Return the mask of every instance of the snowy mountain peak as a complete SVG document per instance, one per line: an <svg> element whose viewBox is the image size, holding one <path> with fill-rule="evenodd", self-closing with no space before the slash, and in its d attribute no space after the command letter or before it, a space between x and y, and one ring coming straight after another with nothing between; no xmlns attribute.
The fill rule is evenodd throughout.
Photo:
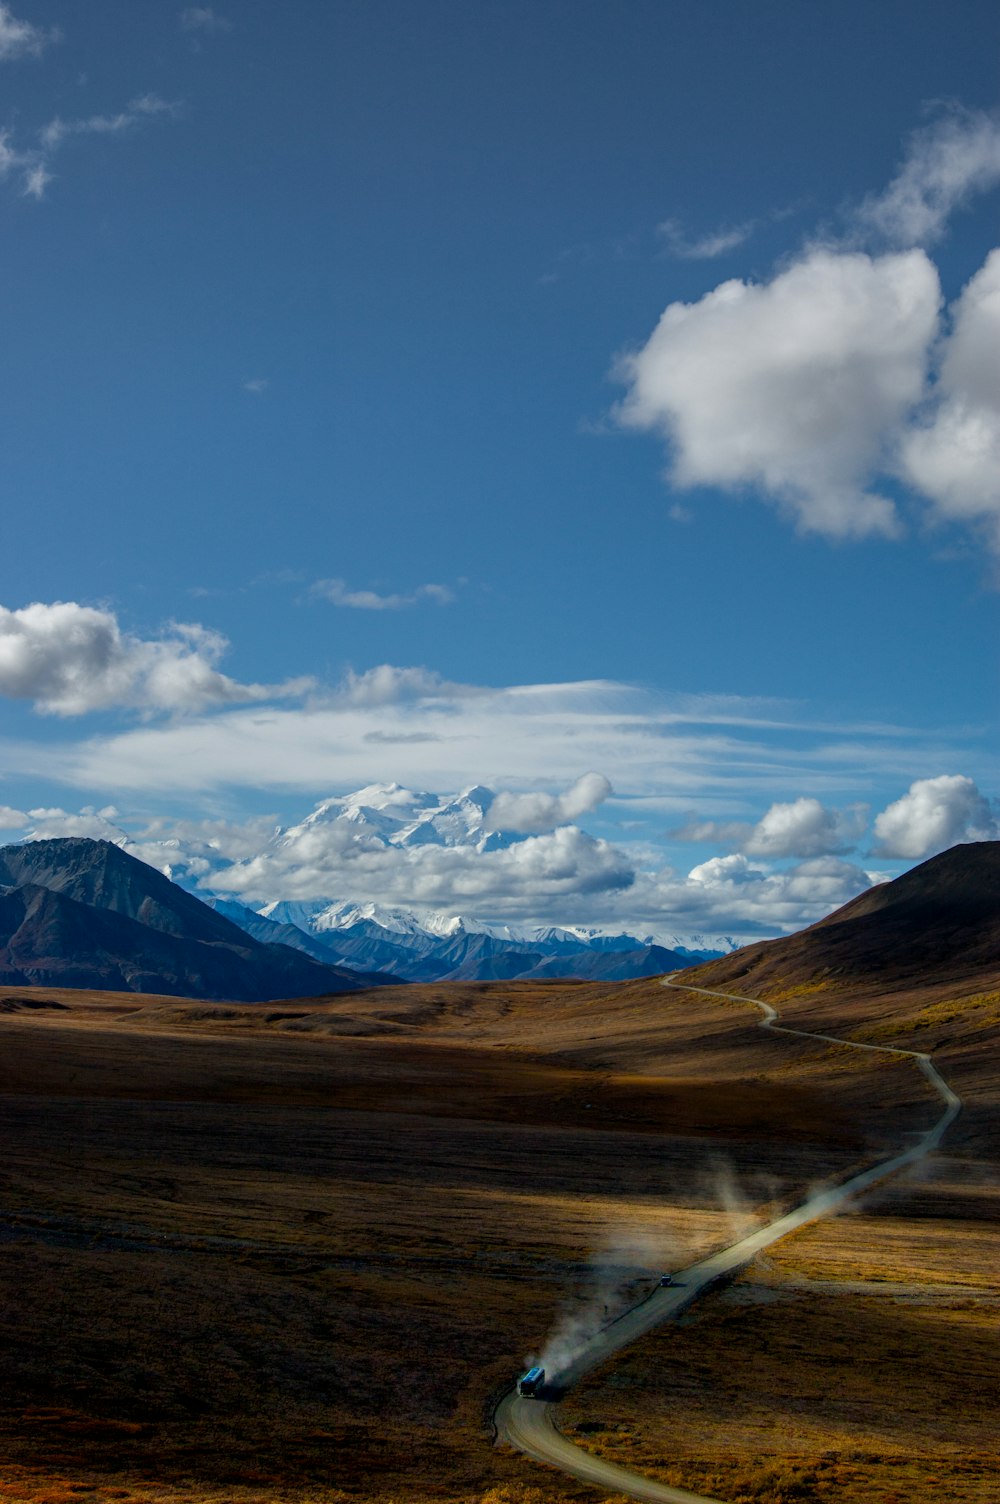
<svg viewBox="0 0 1000 1504"><path fill-rule="evenodd" d="M340 826L355 835L396 847L427 846L470 846L481 852L497 849L510 843L508 838L486 827L486 814L494 800L494 791L476 784L449 798L407 789L396 783L369 785L352 793L323 800L299 825L290 827L280 838L282 845L293 846L306 834L331 825Z"/></svg>

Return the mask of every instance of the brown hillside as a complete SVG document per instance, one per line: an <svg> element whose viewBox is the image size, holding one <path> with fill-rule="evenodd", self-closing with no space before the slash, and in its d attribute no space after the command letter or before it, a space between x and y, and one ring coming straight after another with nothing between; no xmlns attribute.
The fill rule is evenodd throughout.
<svg viewBox="0 0 1000 1504"><path fill-rule="evenodd" d="M787 989L822 980L838 987L906 990L936 981L990 987L1000 979L1000 842L981 842L952 848L887 884L870 889L812 927L784 939L757 944L683 974L697 984L765 995L775 988Z"/></svg>

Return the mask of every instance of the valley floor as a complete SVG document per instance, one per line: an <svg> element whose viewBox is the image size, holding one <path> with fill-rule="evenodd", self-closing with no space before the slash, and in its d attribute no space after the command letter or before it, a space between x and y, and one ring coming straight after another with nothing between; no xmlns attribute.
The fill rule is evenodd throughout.
<svg viewBox="0 0 1000 1504"><path fill-rule="evenodd" d="M0 992L0 1493L2 1503L337 1504L543 1504L595 1494L491 1444L489 1406L561 1318L645 1291L661 1269L688 1262L820 1179L866 1161L933 1118L936 1108L908 1068L758 1031L754 1010L637 984L477 984L397 989L271 1008L53 991ZM986 1358L999 1315L988 1286L993 1189L971 1144L919 1186L894 1187L858 1215L810 1229L782 1245L744 1279L591 1379L566 1405L565 1426L606 1453L733 1500L914 1498L947 1479L944 1497L980 1501L996 1395ZM941 1421L949 1381L956 1424Z"/></svg>

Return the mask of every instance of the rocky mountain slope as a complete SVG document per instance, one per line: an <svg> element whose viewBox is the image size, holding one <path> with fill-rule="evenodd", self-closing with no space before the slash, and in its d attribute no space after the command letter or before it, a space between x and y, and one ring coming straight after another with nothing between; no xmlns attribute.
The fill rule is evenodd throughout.
<svg viewBox="0 0 1000 1504"><path fill-rule="evenodd" d="M352 990L390 980L317 959L282 943L262 943L151 867L105 841L71 838L0 847L0 983L8 985L70 986L249 1001Z"/></svg>

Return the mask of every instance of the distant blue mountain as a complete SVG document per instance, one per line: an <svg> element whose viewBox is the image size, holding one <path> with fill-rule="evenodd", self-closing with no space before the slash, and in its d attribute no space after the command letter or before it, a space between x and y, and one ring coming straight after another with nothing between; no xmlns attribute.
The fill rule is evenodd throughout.
<svg viewBox="0 0 1000 1504"><path fill-rule="evenodd" d="M632 935L547 926L521 929L505 924L490 924L461 916L432 915L422 920L408 911L371 904L329 901L272 903L258 912L229 899L209 898L214 907L259 940L295 946L312 957L413 982L566 978L613 981L662 974L720 956L735 948L735 942L724 941L717 947L664 946Z"/></svg>

